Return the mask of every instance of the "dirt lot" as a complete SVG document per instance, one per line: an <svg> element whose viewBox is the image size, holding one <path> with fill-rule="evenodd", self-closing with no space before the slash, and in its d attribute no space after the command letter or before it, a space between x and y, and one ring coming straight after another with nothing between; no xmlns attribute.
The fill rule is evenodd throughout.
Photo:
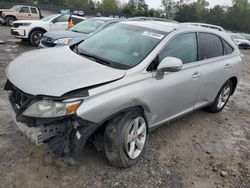
<svg viewBox="0 0 250 188"><path fill-rule="evenodd" d="M223 112L216 114L211 114L201 110L179 120L158 129L151 134L147 151L138 164L128 169L120 169L109 166L105 156L104 152L97 152L93 146L87 145L83 158L79 165L74 167L69 166L60 158L52 158L45 155L46 151L46 146L37 147L30 143L28 139L17 130L11 116L6 92L2 91L6 80L5 69L12 59L19 55L22 51L32 50L33 48L27 44L23 44L10 38L9 32L9 28L0 25L0 39L7 40L6 44L0 44L0 187L4 188L13 187L23 188L46 187L130 187L175 187L180 188L195 187L199 188L220 187L245 188L250 187L250 51L241 51L245 56L245 63L243 67L242 79L236 92Z"/></svg>

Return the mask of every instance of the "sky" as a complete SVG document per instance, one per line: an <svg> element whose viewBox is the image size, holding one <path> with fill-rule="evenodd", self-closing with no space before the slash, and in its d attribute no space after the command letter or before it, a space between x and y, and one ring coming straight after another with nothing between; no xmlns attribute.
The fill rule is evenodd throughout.
<svg viewBox="0 0 250 188"><path fill-rule="evenodd" d="M210 5L208 6L213 7L216 5L225 5L229 6L232 5L232 0L206 0L208 1ZM156 8L154 9L160 8L161 4L161 0L145 0L146 2L149 6L149 8ZM129 1L127 0L121 0L119 1L123 3Z"/></svg>

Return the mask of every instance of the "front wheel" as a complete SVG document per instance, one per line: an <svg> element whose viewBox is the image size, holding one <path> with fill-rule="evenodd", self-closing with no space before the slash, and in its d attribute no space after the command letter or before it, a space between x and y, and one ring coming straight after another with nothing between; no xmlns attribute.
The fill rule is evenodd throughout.
<svg viewBox="0 0 250 188"><path fill-rule="evenodd" d="M108 159L111 164L118 167L129 167L137 163L140 157L144 152L148 137L147 132L147 123L140 110L133 110L126 113L119 115L111 120L106 127L104 141L105 152Z"/></svg>
<svg viewBox="0 0 250 188"><path fill-rule="evenodd" d="M216 97L212 105L207 108L209 112L216 113L222 111L226 105L230 97L233 90L233 84L231 80L228 80L222 87Z"/></svg>
<svg viewBox="0 0 250 188"><path fill-rule="evenodd" d="M7 17L6 20L6 25L8 26L12 26L14 21L16 21L16 18L14 17Z"/></svg>
<svg viewBox="0 0 250 188"><path fill-rule="evenodd" d="M33 31L30 35L30 41L33 46L37 47L39 44L42 37L44 33L43 31L37 30L35 31Z"/></svg>

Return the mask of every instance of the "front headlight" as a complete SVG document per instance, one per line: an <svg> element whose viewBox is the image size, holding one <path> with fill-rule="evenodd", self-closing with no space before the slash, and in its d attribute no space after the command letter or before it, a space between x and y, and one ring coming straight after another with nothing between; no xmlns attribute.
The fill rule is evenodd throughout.
<svg viewBox="0 0 250 188"><path fill-rule="evenodd" d="M64 45L68 45L72 40L72 38L60 38L62 39L58 39L54 41L55 44Z"/></svg>
<svg viewBox="0 0 250 188"><path fill-rule="evenodd" d="M25 116L34 117L45 118L60 117L73 114L79 106L81 103L81 101L69 102L60 102L49 100L42 100L34 103L27 109L23 112L24 117Z"/></svg>

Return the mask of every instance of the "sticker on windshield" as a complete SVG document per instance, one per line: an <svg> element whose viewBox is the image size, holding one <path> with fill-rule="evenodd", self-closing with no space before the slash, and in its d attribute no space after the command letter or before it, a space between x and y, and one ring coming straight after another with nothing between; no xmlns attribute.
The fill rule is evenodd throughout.
<svg viewBox="0 0 250 188"><path fill-rule="evenodd" d="M157 33L145 31L142 35L154 38L159 39L160 39L160 40L164 38L164 35L159 34Z"/></svg>
<svg viewBox="0 0 250 188"><path fill-rule="evenodd" d="M133 56L138 57L139 55L139 53L138 52L134 52L133 55Z"/></svg>

